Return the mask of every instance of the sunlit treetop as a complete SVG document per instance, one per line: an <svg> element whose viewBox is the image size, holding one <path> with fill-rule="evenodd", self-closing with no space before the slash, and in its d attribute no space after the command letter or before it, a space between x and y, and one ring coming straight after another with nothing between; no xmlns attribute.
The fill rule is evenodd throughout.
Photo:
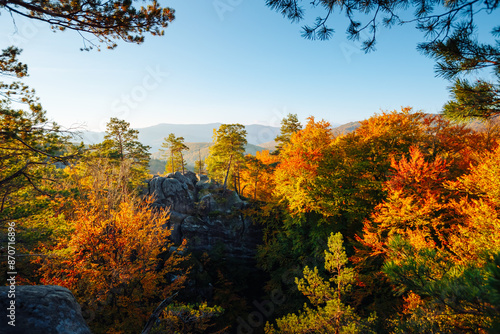
<svg viewBox="0 0 500 334"><path fill-rule="evenodd" d="M112 0L108 1L96 0L91 1L81 0L0 0L0 14L12 15L13 19L17 15L45 22L51 25L53 30L64 30L68 29L91 34L98 38L98 42L94 43L81 34L86 42L82 49L87 50L97 47L101 44L105 44L111 50L118 45L114 41L120 39L125 41L139 44L143 42L145 33L153 35L163 35L164 29L174 18L174 10L168 7L161 7L156 0L143 0L141 7L133 5L139 1L127 0Z"/></svg>

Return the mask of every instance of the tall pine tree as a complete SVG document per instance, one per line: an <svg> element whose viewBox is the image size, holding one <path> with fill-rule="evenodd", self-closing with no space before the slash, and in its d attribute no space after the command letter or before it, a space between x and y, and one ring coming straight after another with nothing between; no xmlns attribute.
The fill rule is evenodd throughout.
<svg viewBox="0 0 500 334"><path fill-rule="evenodd" d="M228 181L234 183L234 190L238 191L238 172L240 167L240 163L244 160L245 147L247 143L246 136L247 133L244 126L240 124L222 124L217 131L214 128L213 141L214 144L210 147L210 154L206 160L207 168L210 176L223 184L224 189L228 186Z"/></svg>

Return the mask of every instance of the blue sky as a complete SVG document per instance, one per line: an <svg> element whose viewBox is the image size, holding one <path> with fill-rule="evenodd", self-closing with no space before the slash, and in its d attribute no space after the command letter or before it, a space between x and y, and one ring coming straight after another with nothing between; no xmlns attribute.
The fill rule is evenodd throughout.
<svg viewBox="0 0 500 334"><path fill-rule="evenodd" d="M30 76L27 83L35 89L50 118L65 126L83 124L90 130L102 131L110 116L125 119L137 128L163 123L210 123L215 122L251 124L255 123L276 126L287 113L296 113L302 121L310 115L338 124L364 119L382 110L391 110L406 106L436 114L449 97L448 90L449 82L435 76L433 70L434 62L416 51L417 43L423 41L423 36L411 26L382 29L378 35L377 51L365 55L360 49L360 44L347 40L345 32L346 22L342 16L336 16L337 24L332 24L336 31L334 38L326 42L304 40L300 35L300 24L293 24L265 6L264 0L212 0L202 1L172 0L166 4L176 10L176 18L166 30L163 37L147 36L144 44L138 45L121 42L115 50L83 52L79 50L83 45L82 38L75 32L52 32L45 24L15 17L16 26L7 12L0 15L0 46L4 47L14 44L24 49L21 60L29 65ZM216 6L225 3L227 11L218 11Z"/></svg>

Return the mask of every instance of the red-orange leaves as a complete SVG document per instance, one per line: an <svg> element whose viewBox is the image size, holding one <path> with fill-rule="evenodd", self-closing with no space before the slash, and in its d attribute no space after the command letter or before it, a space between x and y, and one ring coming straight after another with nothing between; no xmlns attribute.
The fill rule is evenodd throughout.
<svg viewBox="0 0 500 334"><path fill-rule="evenodd" d="M409 195L419 196L424 200L430 196L434 196L440 192L447 168L446 162L439 156L430 162L425 161L423 153L417 148L413 146L410 149L409 159L403 156L398 162L395 157L391 157L391 167L394 173L387 182L386 185L389 191L399 191Z"/></svg>
<svg viewBox="0 0 500 334"><path fill-rule="evenodd" d="M313 117L308 117L308 123L304 129L295 133L291 137L290 143L284 146L281 154L282 160L275 173L276 187L275 193L279 199L287 205L290 213L293 215L312 211L316 209L316 202L311 192L311 188L315 180L317 173L317 169L325 155L329 146L334 138L330 127L330 123L323 121L316 122Z"/></svg>
<svg viewBox="0 0 500 334"><path fill-rule="evenodd" d="M142 202L132 199L122 202L114 209L109 209L99 201L95 194L90 193L86 202L82 201L77 203L74 215L74 231L69 240L60 244L60 250L45 262L41 268L44 284L56 284L68 287L75 295L85 310L91 309L96 314L95 323L90 324L95 332L112 329L117 332L130 330L139 331L152 309L163 299L181 287L185 279L179 268L182 258L176 253L168 253L168 237L170 232L166 227L168 216L163 212L156 212L149 206L150 202Z"/></svg>
<svg viewBox="0 0 500 334"><path fill-rule="evenodd" d="M372 247L375 253L383 252L386 243L391 236L398 235L405 236L416 249L420 249L428 247L435 247L436 243L441 243L445 242L447 230L446 226L450 221L452 215L448 208L449 192L445 189L443 182L448 175L446 162L440 156L434 159L430 158L426 160L422 152L417 147L411 147L408 159L404 156L398 161L392 156L391 163L392 171L390 177L384 186L387 193L387 199L376 207L371 217L371 221L366 221L364 231L364 242Z"/></svg>

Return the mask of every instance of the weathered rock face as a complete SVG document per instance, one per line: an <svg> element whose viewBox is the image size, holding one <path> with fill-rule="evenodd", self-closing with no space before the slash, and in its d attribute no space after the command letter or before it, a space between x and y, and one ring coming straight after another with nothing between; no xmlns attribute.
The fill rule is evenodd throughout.
<svg viewBox="0 0 500 334"><path fill-rule="evenodd" d="M257 244L261 241L261 230L248 218L243 216L241 209L248 207L248 203L240 199L236 192L227 190L225 193L205 175L197 175L191 172L184 173L177 172L169 174L165 177L155 177L149 181L148 192L155 197L155 206L170 209L170 228L172 228L172 240L177 244L181 243L183 239L187 239L189 249L196 251L209 251L216 247L222 247L228 256L246 259L254 258Z"/></svg>
<svg viewBox="0 0 500 334"><path fill-rule="evenodd" d="M24 334L90 334L91 332L82 316L80 306L75 299L73 295L68 289L58 286L16 286L15 293L15 298L8 298L9 286L0 287L0 305L1 311L0 332L8 334ZM13 319L8 317L11 312L9 309L11 300L15 300L15 326L11 326L7 323Z"/></svg>
<svg viewBox="0 0 500 334"><path fill-rule="evenodd" d="M155 194L156 204L163 207L169 207L173 211L180 213L187 214L193 213L195 197L195 189L193 184L189 179L178 172L174 174L170 174L166 177L155 177L149 181L149 188L150 194Z"/></svg>

